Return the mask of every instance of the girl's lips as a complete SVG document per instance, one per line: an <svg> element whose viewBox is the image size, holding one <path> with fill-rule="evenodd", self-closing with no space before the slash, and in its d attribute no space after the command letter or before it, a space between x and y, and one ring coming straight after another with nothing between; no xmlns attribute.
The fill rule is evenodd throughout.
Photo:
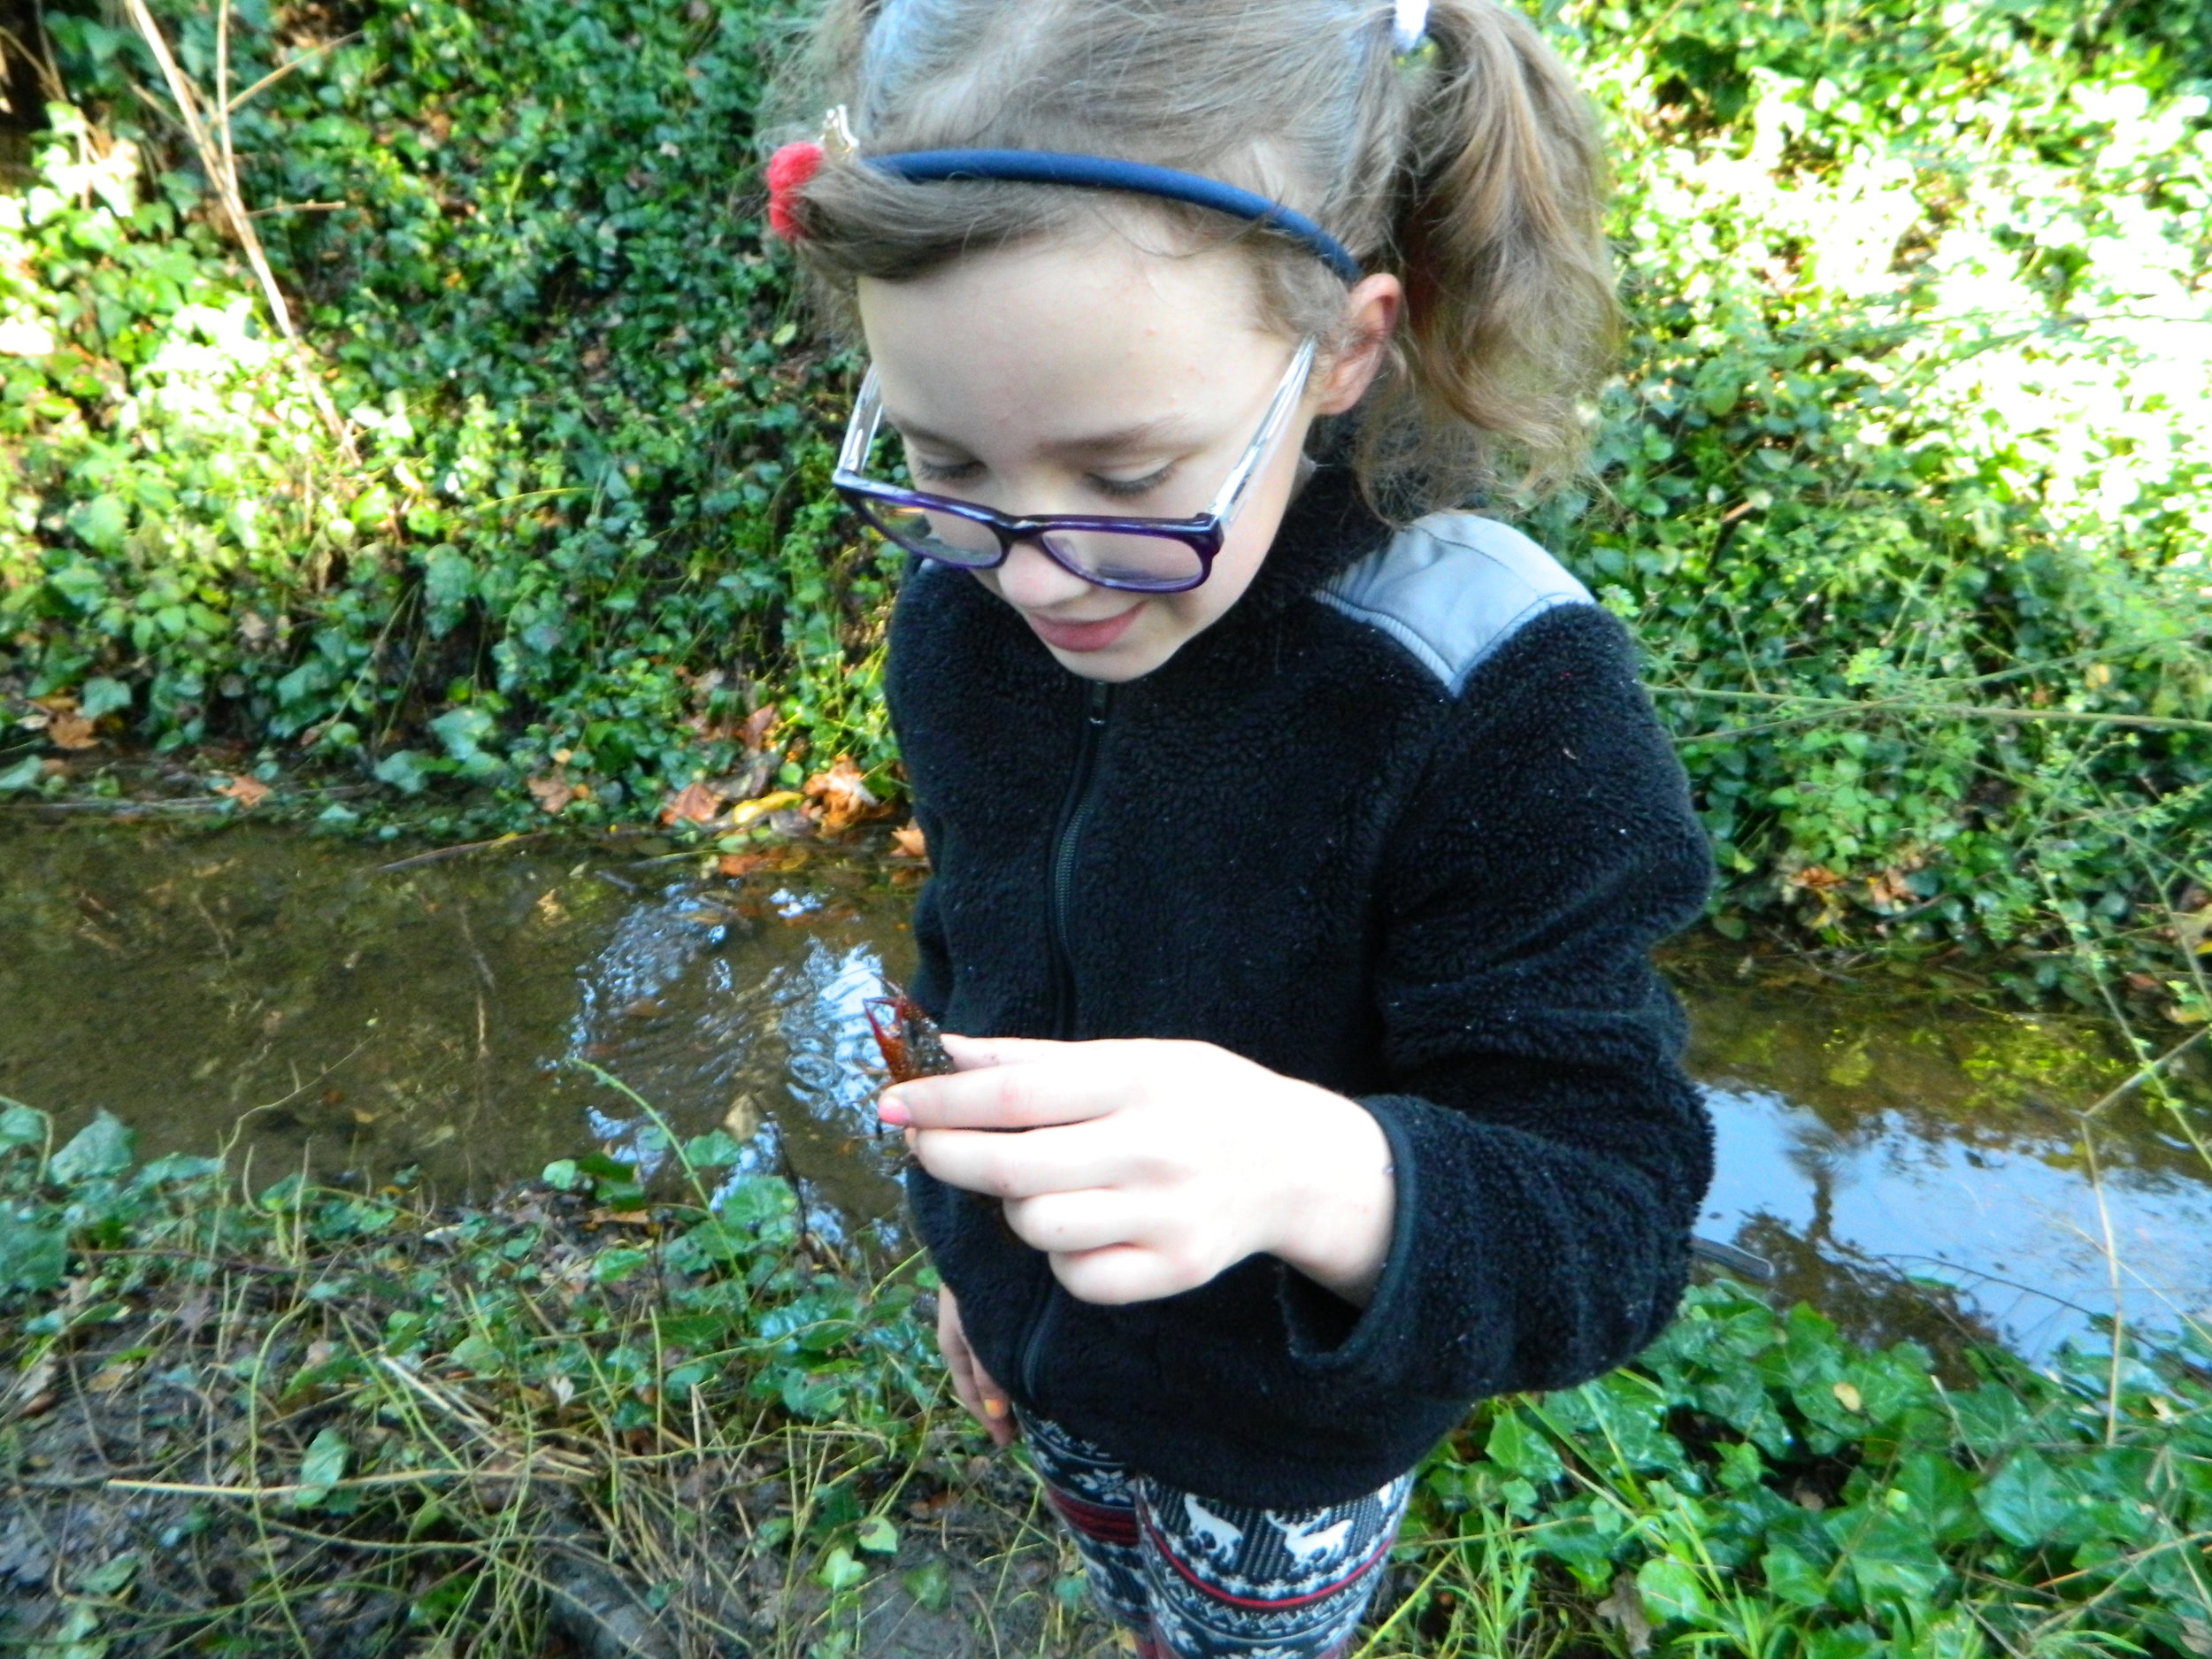
<svg viewBox="0 0 2212 1659"><path fill-rule="evenodd" d="M1089 652L1105 649L1117 642L1143 608L1144 602L1140 600L1121 614L1096 622L1057 622L1025 611L1024 618L1044 642L1054 649L1073 652Z"/></svg>

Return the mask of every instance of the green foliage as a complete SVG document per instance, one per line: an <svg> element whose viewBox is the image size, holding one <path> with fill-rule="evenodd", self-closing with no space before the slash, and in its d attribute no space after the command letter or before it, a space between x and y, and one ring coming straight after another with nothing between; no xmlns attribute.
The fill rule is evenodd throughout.
<svg viewBox="0 0 2212 1659"><path fill-rule="evenodd" d="M890 758L876 690L885 565L826 506L828 393L840 366L793 346L784 264L762 250L749 115L784 6L522 0L491 7L437 2L364 7L355 37L320 52L320 17L231 12L231 88L311 53L237 112L232 131L261 239L315 342L343 442L315 422L290 357L250 323L250 286L192 209L205 181L173 132L136 134L176 163L157 207L134 203L135 150L100 148L74 111L62 110L24 215L26 282L9 299L50 319L58 353L0 360L19 380L1 435L23 472L0 557L0 673L25 697L71 696L93 718L88 682L146 688L142 707L101 710L155 743L286 740L413 795L453 783L498 785L526 810L522 779L559 764L589 792L567 810L586 822L636 815L690 779L729 770L748 706L772 701L820 764L841 750L878 770ZM156 80L137 39L86 17L50 22L73 95L121 131L142 110L126 79ZM188 75L213 85L216 7L158 7Z"/></svg>
<svg viewBox="0 0 2212 1659"><path fill-rule="evenodd" d="M542 1535L580 1492L611 1512L610 1533L629 1557L692 1576L690 1615L708 1630L733 1616L739 1583L805 1578L829 1592L789 1628L852 1615L864 1581L916 1565L887 1509L910 1481L940 1490L966 1463L967 1437L941 1416L941 1371L916 1302L927 1273L876 1279L840 1260L809 1232L785 1181L730 1171L737 1148L718 1133L666 1148L683 1197L605 1224L597 1200L642 1197L633 1167L594 1156L562 1171L576 1195L541 1187L490 1208L420 1211L403 1191L338 1192L291 1177L251 1193L236 1164L180 1156L134 1166L127 1130L104 1113L50 1156L44 1116L0 1102L0 1369L36 1394L62 1365L82 1365L96 1401L131 1379L160 1425L158 1479L199 1497L120 1504L103 1525L103 1548L158 1541L133 1609L100 1609L109 1636L147 1635L187 1622L225 1651L261 1651L317 1615L331 1578L366 1571L418 1634L489 1653L541 1653ZM339 1551L258 1568L242 1601L212 1605L178 1538L223 1530L208 1502L229 1502L240 1559L265 1520ZM209 1306L225 1308L220 1343L198 1341ZM161 1403L177 1387L200 1400L188 1420ZM32 1429L11 1425L11 1458ZM224 1480L206 1479L219 1442Z"/></svg>
<svg viewBox="0 0 2212 1659"><path fill-rule="evenodd" d="M295 65L238 107L232 132L258 233L303 320L339 432L317 418L302 369L252 321L260 302L213 224L192 152L129 88L159 81L136 38L81 12L47 13L71 94L101 125L60 110L28 188L0 203L0 326L54 350L1 356L0 447L16 471L0 545L1 711L49 728L65 716L167 746L230 738L358 770L419 812L495 799L508 823L537 815L520 786L548 772L585 792L562 810L586 821L640 816L690 779L729 773L748 707L777 703L796 757L772 784L850 750L880 786L892 759L878 695L888 566L829 503L827 439L851 366L801 339L784 257L762 242L749 111L803 0L366 0L342 19L280 4L230 7L230 87ZM1723 862L1722 930L1787 916L1832 942L1916 951L2006 947L2020 989L2093 995L2085 940L2186 1023L2212 1014L2185 913L2212 884L2212 588L2202 551L2212 526L2212 12L2200 4L1675 0L1571 0L1540 9L1615 128L1633 357L1604 407L1603 489L1546 509L1534 526L1638 629ZM219 58L212 0L157 6L187 75L211 91ZM21 753L0 755L0 791L65 787Z"/></svg>
<svg viewBox="0 0 2212 1659"><path fill-rule="evenodd" d="M1467 1523L1487 1512L1516 1530L1526 1559L1549 1563L1619 1624L1638 1614L1663 1636L1659 1651L1747 1655L2086 1652L2146 1638L2175 1653L2199 1650L2212 1596L2201 1542L2212 1527L2212 1397L2200 1340L2192 1355L2147 1354L2117 1339L2109 1352L2062 1351L2046 1372L1996 1353L1975 1353L1972 1385L1944 1386L1927 1353L1909 1342L1876 1352L1853 1348L1809 1307L1778 1314L1738 1287L1721 1284L1691 1292L1682 1316L1634 1367L1562 1394L1495 1402L1425 1467L1414 1553L1440 1550L1466 1582L1497 1549L1494 1526L1470 1538ZM1433 1651L1455 1652L1468 1609L1424 1605Z"/></svg>
<svg viewBox="0 0 2212 1659"><path fill-rule="evenodd" d="M1847 10L1807 0L1571 7L1570 45L1622 141L1620 216L1635 331L1632 368L1609 403L1604 498L1552 516L1558 543L1640 633L1720 854L1724 929L1787 904L1832 940L2066 945L2079 932L2148 936L2212 864L2212 581L2204 562L2212 511L2212 131L2202 76L2212 65L2203 8L1943 5L1907 0ZM2087 978L2055 958L2035 978L2086 993Z"/></svg>

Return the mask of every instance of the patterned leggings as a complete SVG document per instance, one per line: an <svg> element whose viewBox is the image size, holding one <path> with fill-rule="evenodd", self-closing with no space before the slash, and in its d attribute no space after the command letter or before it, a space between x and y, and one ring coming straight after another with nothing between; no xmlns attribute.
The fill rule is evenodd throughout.
<svg viewBox="0 0 2212 1659"><path fill-rule="evenodd" d="M1313 1509L1271 1510L1207 1502L1118 1465L1107 1453L1040 1417L1022 1421L1033 1458L1052 1504L1074 1537L1094 1600L1117 1624L1133 1632L1141 1659L1331 1659L1349 1650L1353 1635L1376 1589L1411 1492L1411 1475L1402 1476L1368 1497Z"/></svg>

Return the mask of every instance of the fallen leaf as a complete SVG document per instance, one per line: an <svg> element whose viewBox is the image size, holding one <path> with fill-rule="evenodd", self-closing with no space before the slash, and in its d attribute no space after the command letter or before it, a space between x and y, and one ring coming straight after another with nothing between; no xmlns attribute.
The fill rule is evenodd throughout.
<svg viewBox="0 0 2212 1659"><path fill-rule="evenodd" d="M743 829L764 818L800 803L803 798L797 791L782 790L741 802L730 810L729 826L733 829Z"/></svg>
<svg viewBox="0 0 2212 1659"><path fill-rule="evenodd" d="M531 777L526 780L526 789L544 812L557 815L579 796L578 787L558 772Z"/></svg>
<svg viewBox="0 0 2212 1659"><path fill-rule="evenodd" d="M822 811L820 829L824 835L835 836L881 809L882 803L866 787L861 772L849 756L839 755L829 768L808 778L802 791L806 799L819 802Z"/></svg>
<svg viewBox="0 0 2212 1659"><path fill-rule="evenodd" d="M216 795L235 801L242 810L251 810L265 800L271 792L269 786L246 774L234 774L226 785L215 791Z"/></svg>
<svg viewBox="0 0 2212 1659"><path fill-rule="evenodd" d="M691 822L703 825L711 823L722 813L723 797L704 784L694 781L665 803L660 811L659 821L664 826L672 826L680 822Z"/></svg>
<svg viewBox="0 0 2212 1659"><path fill-rule="evenodd" d="M626 1225L648 1225L651 1220L650 1212L644 1210L618 1210L599 1208L589 1212L588 1218L590 1223L595 1225L618 1224Z"/></svg>
<svg viewBox="0 0 2212 1659"><path fill-rule="evenodd" d="M924 833L918 822L910 822L892 831L893 856L918 860L926 860L927 853Z"/></svg>
<svg viewBox="0 0 2212 1659"><path fill-rule="evenodd" d="M1836 1400L1848 1411L1855 1413L1863 1413L1863 1407L1861 1394L1853 1384L1845 1380L1839 1380L1832 1386L1832 1392Z"/></svg>
<svg viewBox="0 0 2212 1659"><path fill-rule="evenodd" d="M766 748L769 736L778 723L778 710L774 705L769 704L751 711L744 723L742 732L745 747L749 750L759 750Z"/></svg>
<svg viewBox="0 0 2212 1659"><path fill-rule="evenodd" d="M767 855L760 852L749 852L740 854L726 854L718 858L717 872L723 877L734 879L749 874L760 868L768 862Z"/></svg>
<svg viewBox="0 0 2212 1659"><path fill-rule="evenodd" d="M102 1394L113 1394L133 1377L138 1369L136 1362L119 1362L104 1366L86 1381L86 1386L91 1392Z"/></svg>
<svg viewBox="0 0 2212 1659"><path fill-rule="evenodd" d="M74 712L54 715L47 727L48 737L58 748L76 750L96 747L97 740L93 732L93 722Z"/></svg>
<svg viewBox="0 0 2212 1659"><path fill-rule="evenodd" d="M1616 1577L1609 1595L1597 1604L1594 1609L1601 1618L1617 1626L1631 1655L1643 1655L1650 1651L1653 1627L1644 1610L1642 1600L1632 1576L1623 1572Z"/></svg>

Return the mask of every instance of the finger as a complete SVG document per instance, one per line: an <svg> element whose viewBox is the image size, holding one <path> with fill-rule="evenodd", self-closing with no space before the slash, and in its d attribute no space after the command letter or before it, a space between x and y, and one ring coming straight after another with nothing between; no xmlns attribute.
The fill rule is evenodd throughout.
<svg viewBox="0 0 2212 1659"><path fill-rule="evenodd" d="M1157 1251L1135 1245L1121 1244L1083 1252L1052 1254L1048 1259L1056 1277L1075 1299L1100 1305L1121 1305L1176 1294L1206 1281Z"/></svg>
<svg viewBox="0 0 2212 1659"><path fill-rule="evenodd" d="M1142 1244L1150 1228L1137 1200L1127 1192L1109 1188L1078 1191L1057 1191L1030 1198L1009 1198L1003 1207L1010 1227L1022 1241L1047 1253L1071 1254L1094 1251L1112 1246Z"/></svg>
<svg viewBox="0 0 2212 1659"><path fill-rule="evenodd" d="M946 1033L941 1035L948 1055L960 1071L1035 1061L1076 1045L1046 1040L1010 1038L977 1038Z"/></svg>
<svg viewBox="0 0 2212 1659"><path fill-rule="evenodd" d="M1044 1126L1019 1135L958 1129L928 1129L917 1133L915 1156L923 1167L937 1179L966 1190L1004 1198L1031 1198L1045 1194L1080 1191L1125 1185L1133 1162L1125 1137L1095 1120L1074 1125Z"/></svg>
<svg viewBox="0 0 2212 1659"><path fill-rule="evenodd" d="M1010 1064L901 1083L879 1096L879 1115L883 1123L924 1128L1016 1130L1079 1122L1109 1113L1128 1098L1128 1087L1095 1065L1065 1064L1064 1045L1043 1045L1062 1051L1051 1060L1033 1064Z"/></svg>
<svg viewBox="0 0 2212 1659"><path fill-rule="evenodd" d="M1001 1446L1010 1443L1017 1433L1017 1425L1011 1412L1007 1391L971 1356L971 1365L982 1409L981 1417L995 1443Z"/></svg>

